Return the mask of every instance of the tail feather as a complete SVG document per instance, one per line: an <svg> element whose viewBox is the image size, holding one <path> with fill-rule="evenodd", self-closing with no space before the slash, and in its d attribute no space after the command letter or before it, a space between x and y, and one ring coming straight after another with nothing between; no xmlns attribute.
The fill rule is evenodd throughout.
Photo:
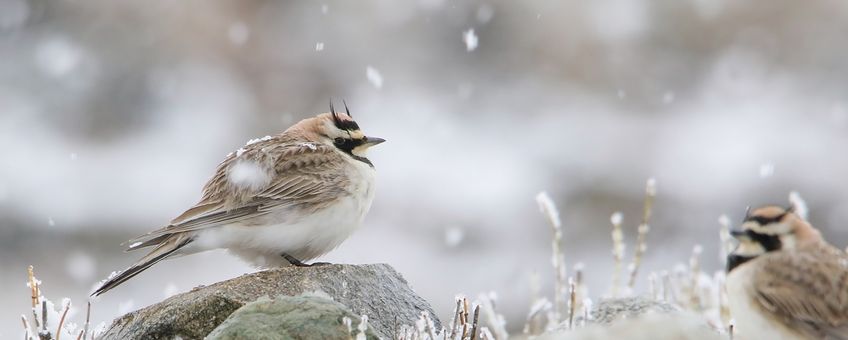
<svg viewBox="0 0 848 340"><path fill-rule="evenodd" d="M152 251L125 270L117 274L112 276L100 284L100 285L90 296L98 296L116 287L162 260L173 255L177 251L192 242L194 239L184 234L175 234L162 241Z"/></svg>

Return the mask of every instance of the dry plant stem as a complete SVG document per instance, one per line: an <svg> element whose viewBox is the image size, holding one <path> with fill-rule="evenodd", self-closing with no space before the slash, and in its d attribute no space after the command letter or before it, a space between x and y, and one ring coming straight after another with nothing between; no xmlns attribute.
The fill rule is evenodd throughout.
<svg viewBox="0 0 848 340"><path fill-rule="evenodd" d="M39 289L34 276L34 269L31 264L28 268L28 280L30 284L31 292L31 303L33 318L35 326L36 331L40 326L37 314L36 309L38 305L39 295Z"/></svg>
<svg viewBox="0 0 848 340"><path fill-rule="evenodd" d="M574 329L573 324L576 305L576 285L573 280L569 279L570 293L570 301L569 318L568 329Z"/></svg>
<svg viewBox="0 0 848 340"><path fill-rule="evenodd" d="M720 287L719 292L719 310L721 322L725 325L729 325L731 317L729 308L727 292L725 286L726 278L722 277L722 280L718 283Z"/></svg>
<svg viewBox="0 0 848 340"><path fill-rule="evenodd" d="M44 301L42 301L42 329L43 331L47 331L47 307L46 300Z"/></svg>
<svg viewBox="0 0 848 340"><path fill-rule="evenodd" d="M90 319L91 307L91 301L88 301L87 305L86 318L84 326L83 334L83 338L87 337L89 334Z"/></svg>
<svg viewBox="0 0 848 340"><path fill-rule="evenodd" d="M454 339L459 320L461 313L461 308L462 300L458 298L456 300L456 306L453 319L451 325L451 330L449 336L450 339Z"/></svg>
<svg viewBox="0 0 848 340"><path fill-rule="evenodd" d="M652 178L647 181L646 189L646 193L644 201L642 221L638 228L637 246L634 252L634 256L628 286L631 290L635 285L635 284L641 260L647 248L646 243L646 237L649 230L649 223L652 212L653 202L656 195L656 181Z"/></svg>
<svg viewBox="0 0 848 340"><path fill-rule="evenodd" d="M478 304L474 309L473 321L470 339L476 339L477 336L479 319L480 307Z"/></svg>
<svg viewBox="0 0 848 340"><path fill-rule="evenodd" d="M465 339L467 335L468 327L467 328L468 322L468 303L467 299L463 297L463 311L461 314L461 318L462 331L460 339Z"/></svg>
<svg viewBox="0 0 848 340"><path fill-rule="evenodd" d="M70 303L68 303L65 307L62 314L57 328L56 335L56 340L60 340L61 332L65 319L70 308Z"/></svg>
<svg viewBox="0 0 848 340"><path fill-rule="evenodd" d="M27 340L31 339L30 330L30 326L25 316L23 315L21 315L21 319L25 330L25 335L24 339Z"/></svg>
<svg viewBox="0 0 848 340"><path fill-rule="evenodd" d="M575 294L574 298L576 301L571 302L576 305L571 310L576 310L582 308L583 302L587 297L588 293L584 284L583 273L584 264L579 262L575 267L575 278L574 282L575 286Z"/></svg>
<svg viewBox="0 0 848 340"><path fill-rule="evenodd" d="M426 322L426 325L429 331L430 338L432 339L436 339L435 331L434 327L436 327L431 323L428 312L423 315Z"/></svg>

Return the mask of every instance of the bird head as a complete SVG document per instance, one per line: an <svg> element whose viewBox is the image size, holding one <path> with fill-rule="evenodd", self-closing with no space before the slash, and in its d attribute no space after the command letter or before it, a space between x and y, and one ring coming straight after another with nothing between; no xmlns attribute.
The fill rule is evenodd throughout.
<svg viewBox="0 0 848 340"><path fill-rule="evenodd" d="M819 232L794 212L792 207L786 208L774 205L769 205L752 210L748 210L740 228L729 231L732 236L738 240L738 246L728 257L728 272L747 261L769 252L795 249L801 244L821 241L821 236Z"/></svg>
<svg viewBox="0 0 848 340"><path fill-rule="evenodd" d="M382 138L367 136L363 133L358 124L354 121L346 104L345 105L345 112L336 112L331 101L330 106L330 112L320 114L312 118L308 118L292 127L295 128L305 130L311 137L324 144L332 145L353 157L367 162L366 155L368 149L373 146L385 142Z"/></svg>

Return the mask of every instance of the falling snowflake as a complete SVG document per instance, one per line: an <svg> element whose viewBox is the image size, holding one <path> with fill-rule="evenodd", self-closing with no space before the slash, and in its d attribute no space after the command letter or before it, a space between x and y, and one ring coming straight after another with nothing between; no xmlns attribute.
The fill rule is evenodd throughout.
<svg viewBox="0 0 848 340"><path fill-rule="evenodd" d="M775 167L773 163L765 163L761 165L760 164L759 174L761 178L765 178L770 177L774 174Z"/></svg>
<svg viewBox="0 0 848 340"><path fill-rule="evenodd" d="M322 42L318 42L317 44L316 42L315 50L321 52L319 51L323 51L324 47L324 43Z"/></svg>
<svg viewBox="0 0 848 340"><path fill-rule="evenodd" d="M472 51L476 49L478 45L479 40L473 29L470 29L464 32L463 33L462 38L466 46L467 51Z"/></svg>
<svg viewBox="0 0 848 340"><path fill-rule="evenodd" d="M675 100L675 93L670 91L667 91L663 96L662 100L663 104L670 104L674 102Z"/></svg>
<svg viewBox="0 0 848 340"><path fill-rule="evenodd" d="M366 69L366 76L369 81L375 88L380 89L382 88L383 84L383 78L379 71L375 68L369 65Z"/></svg>
<svg viewBox="0 0 848 340"><path fill-rule="evenodd" d="M235 45L242 45L248 40L250 33L249 29L244 23L240 22L235 22L229 26L228 31L228 37L231 43Z"/></svg>

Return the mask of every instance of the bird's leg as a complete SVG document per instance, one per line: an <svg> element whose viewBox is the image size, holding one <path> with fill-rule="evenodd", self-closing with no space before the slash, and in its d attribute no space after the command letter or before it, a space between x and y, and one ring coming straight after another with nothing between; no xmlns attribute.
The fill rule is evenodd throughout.
<svg viewBox="0 0 848 340"><path fill-rule="evenodd" d="M307 264L302 262L294 257L286 253L283 253L280 255L292 265L298 267L306 267L319 266L328 265L331 263L323 262L316 262L311 264Z"/></svg>

